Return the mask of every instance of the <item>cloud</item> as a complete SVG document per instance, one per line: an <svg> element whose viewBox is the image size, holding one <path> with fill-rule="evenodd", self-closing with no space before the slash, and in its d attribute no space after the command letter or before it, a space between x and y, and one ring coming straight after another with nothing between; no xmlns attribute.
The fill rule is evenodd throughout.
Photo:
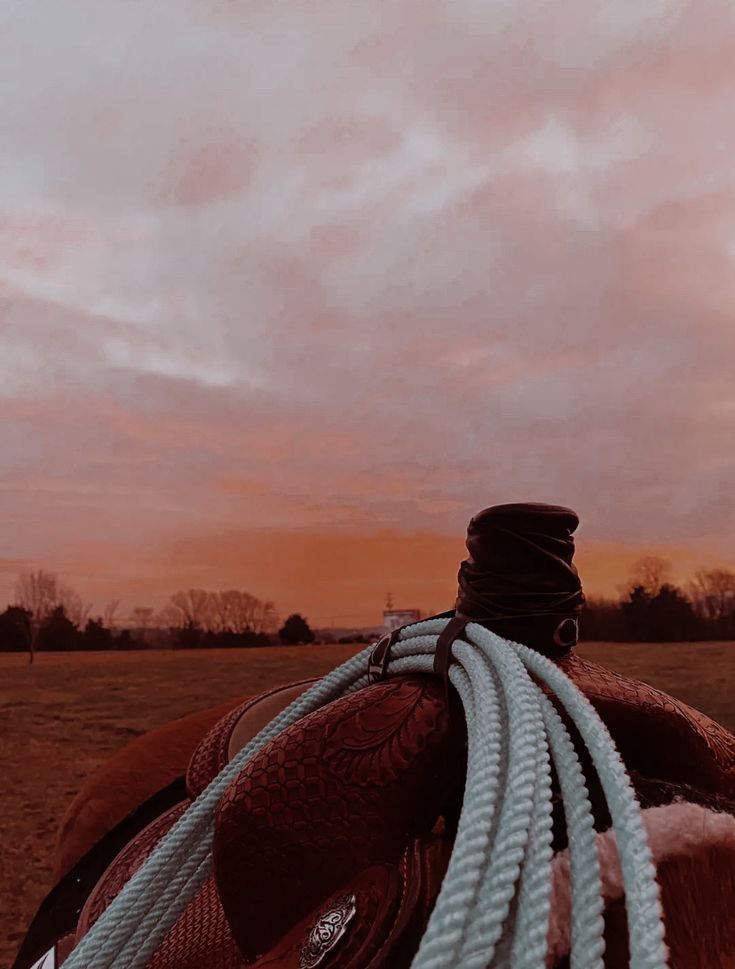
<svg viewBox="0 0 735 969"><path fill-rule="evenodd" d="M665 547L718 557L731 556L735 485L733 271L732 11L725 2L575 3L565 6L467 0L354 7L331 2L239 5L210 2L99 5L63 2L16 6L1 35L3 156L0 165L0 493L10 522L5 535L9 557L88 562L90 540L146 554L184 534L200 535L209 556L221 531L256 528L326 533L462 536L470 514L495 501L534 499L570 504L580 512L591 544Z"/></svg>

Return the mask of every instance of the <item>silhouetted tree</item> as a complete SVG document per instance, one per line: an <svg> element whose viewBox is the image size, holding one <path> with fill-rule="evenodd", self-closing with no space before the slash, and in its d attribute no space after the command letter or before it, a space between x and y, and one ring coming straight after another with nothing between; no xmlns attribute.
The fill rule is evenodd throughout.
<svg viewBox="0 0 735 969"><path fill-rule="evenodd" d="M176 631L172 645L174 649L192 649L201 648L206 645L205 638L206 634L200 627L187 624Z"/></svg>
<svg viewBox="0 0 735 969"><path fill-rule="evenodd" d="M131 635L129 629L123 629L114 639L114 648L121 650L131 650L137 648L137 644Z"/></svg>
<svg viewBox="0 0 735 969"><path fill-rule="evenodd" d="M209 628L212 611L212 594L206 590L198 589L189 589L189 590L177 592L170 597L170 603L180 612L180 624L182 628L192 630L201 630Z"/></svg>
<svg viewBox="0 0 735 969"><path fill-rule="evenodd" d="M662 641L673 641L677 640L690 641L698 638L701 633L701 624L693 608L692 604L681 589L669 583L664 583L653 600L652 604L657 626L658 637Z"/></svg>
<svg viewBox="0 0 735 969"><path fill-rule="evenodd" d="M72 621L67 617L64 606L60 605L53 609L49 616L40 627L37 639L37 645L39 649L59 651L66 651L78 648L79 642L79 631Z"/></svg>
<svg viewBox="0 0 735 969"><path fill-rule="evenodd" d="M154 614L154 609L151 607L146 607L138 606L133 609L132 616L135 626L143 630L147 629L153 620Z"/></svg>
<svg viewBox="0 0 735 969"><path fill-rule="evenodd" d="M41 569L34 572L24 572L17 579L15 590L16 604L28 611L30 618L31 635L28 640L29 656L29 663L33 664L40 628L58 603L58 577L53 573Z"/></svg>
<svg viewBox="0 0 735 969"><path fill-rule="evenodd" d="M696 639L701 632L701 625L690 602L679 588L665 582L654 596L641 586L637 586L631 590L627 600L621 603L621 612L626 629L628 639L632 641L649 641L658 642Z"/></svg>
<svg viewBox="0 0 735 969"><path fill-rule="evenodd" d="M285 621L283 627L279 630L278 635L282 643L291 645L312 643L315 637L306 620L299 614L291 614Z"/></svg>
<svg viewBox="0 0 735 969"><path fill-rule="evenodd" d="M176 607L170 602L169 602L161 608L158 613L154 616L153 623L159 627L171 630L176 630L182 627L184 623L183 615L180 609Z"/></svg>
<svg viewBox="0 0 735 969"><path fill-rule="evenodd" d="M171 596L169 604L165 611L169 626L213 633L275 633L278 625L278 615L273 601L263 601L243 590L229 590L214 592L201 589L191 589L180 591Z"/></svg>
<svg viewBox="0 0 735 969"><path fill-rule="evenodd" d="M669 578L671 573L671 565L667 560L658 556L650 555L642 558L636 562L627 591L631 592L636 588L641 588L650 596L656 596Z"/></svg>
<svg viewBox="0 0 735 969"><path fill-rule="evenodd" d="M24 572L18 577L15 590L16 604L28 610L31 615L31 636L29 640L29 663L33 663L36 644L40 645L41 630L48 622L53 614L58 608L62 608L65 618L77 627L85 621L89 613L90 605L83 603L80 597L72 588L61 582L56 574L40 569L34 572Z"/></svg>
<svg viewBox="0 0 735 969"><path fill-rule="evenodd" d="M98 620L89 619L84 629L82 636L82 645L84 649L93 650L97 651L110 649L113 646L111 630L104 625L101 618L96 619Z"/></svg>
<svg viewBox="0 0 735 969"><path fill-rule="evenodd" d="M735 572L724 569L699 570L689 585L689 592L695 611L705 625L708 634L714 638L735 639Z"/></svg>
<svg viewBox="0 0 735 969"><path fill-rule="evenodd" d="M105 605L103 613L103 625L109 629L112 629L115 614L120 604L120 599L112 599Z"/></svg>
<svg viewBox="0 0 735 969"><path fill-rule="evenodd" d="M631 589L627 599L621 602L621 613L626 633L626 638L631 641L646 641L651 639L652 630L651 613L651 601L652 597L643 586L639 585Z"/></svg>
<svg viewBox="0 0 735 969"><path fill-rule="evenodd" d="M18 606L8 606L4 612L0 614L0 651L28 651L32 633L31 624L31 614L28 610Z"/></svg>
<svg viewBox="0 0 735 969"><path fill-rule="evenodd" d="M580 616L580 641L618 641L626 638L624 621L621 611L621 603L617 601L587 597L584 607Z"/></svg>
<svg viewBox="0 0 735 969"><path fill-rule="evenodd" d="M242 590L209 591L201 589L191 589L173 594L167 604L156 619L169 628L173 638L173 648L185 649L202 648L259 646L271 644L278 625L278 615L273 602L269 601L262 602L256 597Z"/></svg>

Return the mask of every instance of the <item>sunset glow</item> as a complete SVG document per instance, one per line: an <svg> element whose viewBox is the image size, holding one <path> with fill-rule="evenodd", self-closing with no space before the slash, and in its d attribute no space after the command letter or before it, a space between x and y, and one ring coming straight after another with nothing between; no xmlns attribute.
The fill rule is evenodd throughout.
<svg viewBox="0 0 735 969"><path fill-rule="evenodd" d="M438 611L452 606L467 521L480 508L504 501L544 501L572 506L579 514L578 561L587 592L615 594L639 554L670 557L679 581L701 566L735 566L735 133L732 123L735 23L732 6L715 0L557 4L401 1L393 4L172 2L131 3L58 0L55 4L15 4L0 36L0 62L9 76L0 105L0 481L0 604L11 600L17 572L39 566L56 570L97 608L118 597L124 613L139 605L160 606L179 587L242 588L323 624L375 624L390 590L398 605Z"/></svg>

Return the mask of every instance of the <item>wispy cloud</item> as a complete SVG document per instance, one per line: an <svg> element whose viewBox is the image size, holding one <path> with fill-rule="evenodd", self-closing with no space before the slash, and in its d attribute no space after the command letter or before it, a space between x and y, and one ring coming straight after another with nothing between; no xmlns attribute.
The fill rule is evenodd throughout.
<svg viewBox="0 0 735 969"><path fill-rule="evenodd" d="M160 550L195 535L197 554L217 557L218 536L232 529L349 534L461 536L471 513L494 501L530 498L572 504L586 522L580 540L597 547L664 547L714 557L731 556L735 510L734 299L735 134L731 124L734 51L732 7L718 0L554 4L404 1L385 7L320 3L258 4L158 0L147 5L61 1L14 6L3 27L0 186L0 491L7 524L2 548L10 560L56 560L87 575L104 543L125 561L130 547L151 561L146 582L174 566ZM130 569L119 582L141 594ZM342 592L365 604L367 591Z"/></svg>

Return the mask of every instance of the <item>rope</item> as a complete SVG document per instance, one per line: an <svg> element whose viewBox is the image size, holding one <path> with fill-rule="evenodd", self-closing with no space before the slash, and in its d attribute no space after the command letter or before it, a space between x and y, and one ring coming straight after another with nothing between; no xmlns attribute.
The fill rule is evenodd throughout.
<svg viewBox="0 0 735 969"><path fill-rule="evenodd" d="M570 969L603 969L603 898L592 811L579 760L559 713L530 675L550 687L580 732L598 774L616 834L627 907L631 969L665 969L668 963L658 885L638 803L623 763L602 720L581 691L554 663L524 646L503 639L472 622L452 647L454 660L448 674L462 702L467 722L468 751L465 795L451 859L425 933L411 967L417 969L544 969L546 963L552 860L551 763L558 775L569 835L572 911ZM143 969L212 871L213 817L223 793L248 761L280 731L333 700L367 686L370 646L321 679L266 726L212 782L171 829L67 959L64 969ZM403 628L392 652L388 674L431 673L437 638L449 620L432 619Z"/></svg>

